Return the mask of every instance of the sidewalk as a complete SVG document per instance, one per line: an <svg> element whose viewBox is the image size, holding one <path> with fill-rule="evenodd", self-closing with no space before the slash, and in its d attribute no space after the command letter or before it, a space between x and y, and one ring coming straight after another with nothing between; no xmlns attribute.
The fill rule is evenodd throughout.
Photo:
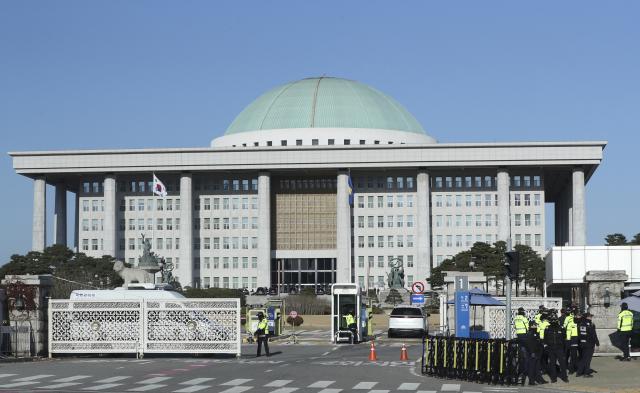
<svg viewBox="0 0 640 393"><path fill-rule="evenodd" d="M584 392L611 393L640 393L640 359L635 358L630 362L622 362L612 357L594 357L591 365L593 369L597 371L592 378L588 378L576 377L572 375L569 376L570 383L566 384L561 382L539 386L543 389L558 390L564 390Z"/></svg>

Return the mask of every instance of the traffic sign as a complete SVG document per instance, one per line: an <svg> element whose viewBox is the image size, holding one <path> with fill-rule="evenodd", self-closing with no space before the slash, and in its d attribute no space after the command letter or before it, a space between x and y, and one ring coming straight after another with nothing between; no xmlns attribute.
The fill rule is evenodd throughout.
<svg viewBox="0 0 640 393"><path fill-rule="evenodd" d="M424 294L412 294L411 297L411 304L423 304L425 303L425 299Z"/></svg>
<svg viewBox="0 0 640 393"><path fill-rule="evenodd" d="M290 311L289 316L292 318L296 318L298 315L297 311L292 311L294 310Z"/></svg>
<svg viewBox="0 0 640 393"><path fill-rule="evenodd" d="M424 283L417 281L412 284L412 292L415 294L420 294L424 293L425 287Z"/></svg>

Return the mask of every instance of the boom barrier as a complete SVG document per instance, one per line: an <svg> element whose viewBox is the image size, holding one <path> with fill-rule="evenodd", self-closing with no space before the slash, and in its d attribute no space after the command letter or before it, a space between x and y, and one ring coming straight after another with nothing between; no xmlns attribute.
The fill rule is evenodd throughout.
<svg viewBox="0 0 640 393"><path fill-rule="evenodd" d="M434 377L462 380L481 383L507 385L514 385L518 383L521 363L519 359L519 346L516 340L492 339L471 339L451 337L428 336L423 339L422 374Z"/></svg>

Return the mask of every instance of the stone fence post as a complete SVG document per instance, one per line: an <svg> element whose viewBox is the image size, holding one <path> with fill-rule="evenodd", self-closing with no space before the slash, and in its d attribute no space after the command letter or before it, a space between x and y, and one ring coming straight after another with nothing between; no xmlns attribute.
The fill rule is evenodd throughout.
<svg viewBox="0 0 640 393"><path fill-rule="evenodd" d="M587 300L589 306L587 311L593 315L592 319L596 327L600 345L596 350L599 353L618 353L621 351L610 344L609 334L617 330L617 316L620 311L620 306L621 294L628 277L624 270L612 270L610 271L588 271L585 276L584 280L587 285ZM607 298L610 303L604 303ZM608 297L604 295L608 293Z"/></svg>

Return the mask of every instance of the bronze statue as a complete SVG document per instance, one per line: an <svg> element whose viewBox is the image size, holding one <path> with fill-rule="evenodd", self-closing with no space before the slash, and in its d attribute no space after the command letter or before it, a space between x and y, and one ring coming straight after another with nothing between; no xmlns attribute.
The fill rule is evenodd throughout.
<svg viewBox="0 0 640 393"><path fill-rule="evenodd" d="M405 281L404 279L404 275L403 262L398 259L393 259L390 263L391 270L388 275L388 282L389 288L404 288Z"/></svg>

